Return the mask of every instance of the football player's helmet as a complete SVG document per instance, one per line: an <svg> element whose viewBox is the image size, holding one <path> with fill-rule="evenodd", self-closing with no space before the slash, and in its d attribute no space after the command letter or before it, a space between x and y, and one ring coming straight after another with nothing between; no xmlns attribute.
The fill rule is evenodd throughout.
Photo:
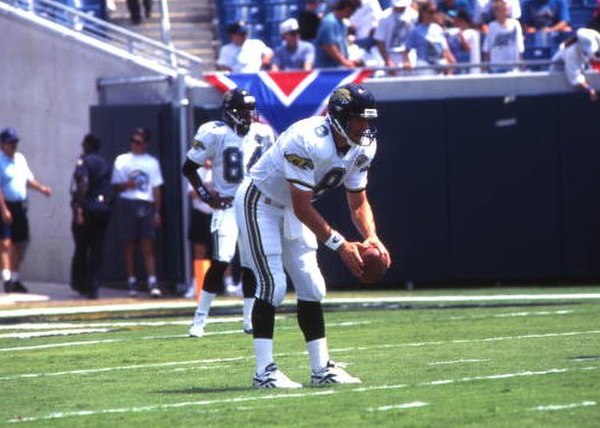
<svg viewBox="0 0 600 428"><path fill-rule="evenodd" d="M367 146L371 144L376 137L377 129L371 121L379 116L378 115L374 97L370 91L364 87L355 83L351 83L340 87L335 90L330 97L328 104L327 111L330 121L335 131L348 141L351 146L358 145ZM369 125L358 138L354 136L354 140L350 137L349 126L351 117L360 117L369 121Z"/></svg>
<svg viewBox="0 0 600 428"><path fill-rule="evenodd" d="M243 136L247 134L251 125L256 119L256 112L255 107L256 101L254 97L250 95L248 91L239 88L235 88L226 92L223 97L222 108L223 120L239 135Z"/></svg>

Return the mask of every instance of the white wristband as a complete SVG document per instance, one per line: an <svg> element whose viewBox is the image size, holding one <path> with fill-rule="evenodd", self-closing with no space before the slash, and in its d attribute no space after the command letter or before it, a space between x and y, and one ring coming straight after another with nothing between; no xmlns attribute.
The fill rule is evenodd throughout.
<svg viewBox="0 0 600 428"><path fill-rule="evenodd" d="M331 233L327 240L323 244L328 248L333 251L337 251L338 248L346 241L344 237L338 232L332 229Z"/></svg>

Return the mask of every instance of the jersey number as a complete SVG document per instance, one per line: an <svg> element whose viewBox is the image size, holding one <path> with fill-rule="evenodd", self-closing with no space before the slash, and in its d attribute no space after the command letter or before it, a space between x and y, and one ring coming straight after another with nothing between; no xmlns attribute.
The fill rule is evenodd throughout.
<svg viewBox="0 0 600 428"><path fill-rule="evenodd" d="M332 170L328 171L325 175L315 187L313 191L313 198L316 199L320 197L328 191L338 187L341 183L345 173L345 168L333 168Z"/></svg>
<svg viewBox="0 0 600 428"><path fill-rule="evenodd" d="M227 147L223 152L223 172L224 178L227 182L232 183L240 183L243 179L244 172L243 165L243 155L240 149L236 147Z"/></svg>

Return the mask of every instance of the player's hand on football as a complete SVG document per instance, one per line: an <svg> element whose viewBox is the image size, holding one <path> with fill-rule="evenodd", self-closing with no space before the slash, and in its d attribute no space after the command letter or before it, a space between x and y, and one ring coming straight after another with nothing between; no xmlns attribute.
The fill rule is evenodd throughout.
<svg viewBox="0 0 600 428"><path fill-rule="evenodd" d="M362 259L360 255L362 249L366 248L365 244L358 242L353 242L345 241L338 249L337 251L341 258L353 275L359 278L362 276L363 270L363 263Z"/></svg>
<svg viewBox="0 0 600 428"><path fill-rule="evenodd" d="M389 253L387 249L377 236L371 236L366 239L363 243L365 247L373 246L377 248L383 257L386 262L386 267L389 268L391 264L391 258Z"/></svg>

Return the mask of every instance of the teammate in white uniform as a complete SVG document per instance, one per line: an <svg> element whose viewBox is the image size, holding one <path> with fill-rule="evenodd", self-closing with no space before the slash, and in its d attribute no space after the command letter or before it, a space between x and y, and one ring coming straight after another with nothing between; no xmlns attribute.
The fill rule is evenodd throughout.
<svg viewBox="0 0 600 428"><path fill-rule="evenodd" d="M298 388L302 385L292 381L278 369L273 358L273 338L276 308L282 302L286 289L285 270L290 276L296 290L298 322L306 340L312 371L311 380L312 384L345 383L360 383L359 379L351 376L329 358L321 301L325 295L325 282L317 263L316 251L318 239L328 248L337 252L351 271L358 276L362 273L362 261L359 251L363 246L376 245L390 264L389 253L377 236L373 214L366 195L367 173L376 151L375 130L371 123L377 116L374 98L368 90L357 84L349 84L336 89L330 98L327 117L314 117L297 122L281 135L274 146L268 150L250 171L250 180L246 180L237 191L234 203L240 231L240 243L257 281L257 293L252 315L256 370L252 384L258 388ZM364 242L349 242L333 230L312 204L314 199L343 184L345 188L352 219Z"/></svg>
<svg viewBox="0 0 600 428"><path fill-rule="evenodd" d="M200 197L214 209L211 221L211 231L213 238L213 261L205 276L199 303L188 335L200 338L204 333L204 329L212 303L222 284L225 271L234 256L238 238L238 228L232 203L236 190L245 177L247 171L267 148L273 144L274 138L272 129L266 125L256 122L255 99L247 91L237 88L225 93L223 99L223 120L208 122L200 126L195 136L183 167L183 173ZM244 304L244 331L249 334L252 332L251 314L256 285L251 270L244 276L242 268ZM203 184L197 170L207 160L212 161L213 183L214 190L210 191ZM242 265L244 265L244 255L240 254Z"/></svg>

